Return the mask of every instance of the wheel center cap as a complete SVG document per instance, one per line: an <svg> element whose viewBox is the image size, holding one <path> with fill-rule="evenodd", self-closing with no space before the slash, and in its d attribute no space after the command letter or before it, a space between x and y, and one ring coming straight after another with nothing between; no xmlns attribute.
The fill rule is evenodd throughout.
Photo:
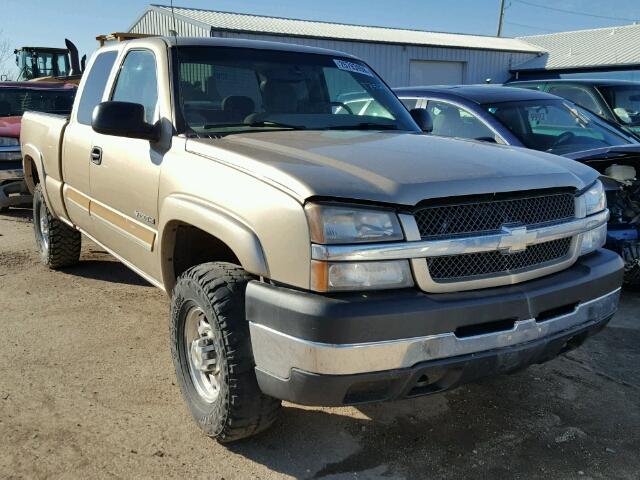
<svg viewBox="0 0 640 480"><path fill-rule="evenodd" d="M215 372L217 364L216 351L211 339L206 337L202 337L193 341L191 345L191 355L193 360L193 364L195 368L203 372L210 373Z"/></svg>

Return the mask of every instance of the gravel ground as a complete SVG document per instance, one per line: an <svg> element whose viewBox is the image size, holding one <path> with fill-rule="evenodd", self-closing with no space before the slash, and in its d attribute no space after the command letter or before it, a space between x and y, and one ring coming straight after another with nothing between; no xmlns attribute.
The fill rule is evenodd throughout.
<svg viewBox="0 0 640 480"><path fill-rule="evenodd" d="M0 478L150 478L167 477L214 479L257 478L365 478L434 479L487 478L640 479L640 294L624 293L620 312L608 327L578 350L546 364L439 395L408 401L358 408L306 408L286 403L280 422L268 432L253 439L225 447L203 436L192 421L175 384L168 343L168 299L85 238L81 265L62 272L53 272L38 264L28 212L15 212L0 217Z"/></svg>

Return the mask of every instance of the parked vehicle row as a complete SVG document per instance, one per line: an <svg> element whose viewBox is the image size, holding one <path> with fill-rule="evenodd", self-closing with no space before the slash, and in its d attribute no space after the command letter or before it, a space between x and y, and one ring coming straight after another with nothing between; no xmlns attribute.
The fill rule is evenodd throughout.
<svg viewBox="0 0 640 480"><path fill-rule="evenodd" d="M624 259L627 284L640 285L640 188L636 168L640 159L640 145L632 134L620 129L615 125L568 101L539 91L486 85L481 86L465 86L406 88L396 89L396 93L406 106L424 108L429 115L431 124L430 133L441 136L478 140L528 148L571 158L591 166L601 173L611 213L606 246L619 253Z"/></svg>
<svg viewBox="0 0 640 480"><path fill-rule="evenodd" d="M599 172L570 159L534 150L425 135L430 119L421 108L409 112L369 66L355 57L336 51L257 41L155 37L103 47L91 59L69 116L27 112L23 119L21 142L27 184L34 197L35 238L44 263L54 269L78 263L82 232L171 296L171 351L180 388L194 418L206 434L226 442L256 434L273 424L282 399L309 405L352 405L437 393L485 376L513 371L548 360L575 347L604 327L617 310L624 265L617 254L604 249L609 213ZM559 115L577 115L585 125L584 114L561 111Z"/></svg>

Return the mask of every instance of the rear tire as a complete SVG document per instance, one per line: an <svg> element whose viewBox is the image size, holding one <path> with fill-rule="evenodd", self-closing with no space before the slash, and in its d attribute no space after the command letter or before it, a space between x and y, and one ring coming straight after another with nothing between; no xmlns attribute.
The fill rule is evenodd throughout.
<svg viewBox="0 0 640 480"><path fill-rule="evenodd" d="M226 263L206 263L191 268L179 277L173 291L171 306L171 349L178 382L185 400L196 422L206 434L222 443L230 442L254 435L268 428L276 420L280 407L280 400L264 395L257 384L248 326L245 315L245 288L252 277L239 266Z"/></svg>
<svg viewBox="0 0 640 480"><path fill-rule="evenodd" d="M79 260L81 247L81 236L80 232L70 227L59 220L53 217L45 202L41 184L37 184L33 196L33 218L36 243L43 263L51 269L59 269L77 264Z"/></svg>

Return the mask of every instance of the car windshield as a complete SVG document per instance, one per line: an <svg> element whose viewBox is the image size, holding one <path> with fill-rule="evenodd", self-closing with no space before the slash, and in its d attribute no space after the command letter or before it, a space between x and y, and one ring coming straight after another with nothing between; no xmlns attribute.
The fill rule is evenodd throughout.
<svg viewBox="0 0 640 480"><path fill-rule="evenodd" d="M17 116L22 116L25 111L37 111L41 112L61 114L65 115L71 112L74 96L76 90L71 88L67 89L62 88L49 90L40 89L14 88L0 88L0 117Z"/></svg>
<svg viewBox="0 0 640 480"><path fill-rule="evenodd" d="M197 134L214 135L282 129L336 130L400 130L418 132L418 128L406 109L374 72L365 64L355 59L308 53L227 47L180 47L175 59L180 64L178 94L186 130Z"/></svg>
<svg viewBox="0 0 640 480"><path fill-rule="evenodd" d="M604 147L634 143L626 134L587 111L573 104L560 100L545 100L543 101L531 101L509 102L484 105L487 111L494 116L517 137L527 147L533 149L561 155L575 152Z"/></svg>
<svg viewBox="0 0 640 480"><path fill-rule="evenodd" d="M633 126L640 126L640 85L636 86L632 85L626 86L619 85L617 86L603 86L599 87L600 90L619 121L624 125Z"/></svg>

